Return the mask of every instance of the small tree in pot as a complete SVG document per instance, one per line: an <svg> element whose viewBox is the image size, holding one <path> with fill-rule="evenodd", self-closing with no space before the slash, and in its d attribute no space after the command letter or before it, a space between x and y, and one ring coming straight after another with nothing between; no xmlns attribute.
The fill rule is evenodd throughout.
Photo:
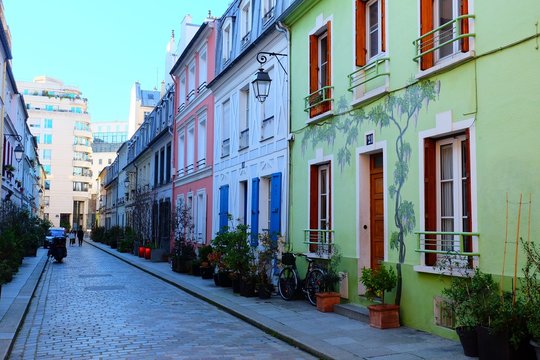
<svg viewBox="0 0 540 360"><path fill-rule="evenodd" d="M339 283L342 278L338 271L338 268L341 261L341 254L336 246L334 245L331 252L331 256L329 260L325 271L320 279L319 290L316 294L317 302L317 310L324 312L334 312L334 306L341 303L340 302Z"/></svg>
<svg viewBox="0 0 540 360"><path fill-rule="evenodd" d="M390 291L396 286L397 281L397 277L392 268L384 266L382 263L379 269L363 268L362 271L361 281L366 289L366 297L372 301L376 298L380 299L383 304L372 305L368 306L370 322L370 326L382 329L392 328L396 328L400 326L399 319L399 305L385 304L385 292Z"/></svg>

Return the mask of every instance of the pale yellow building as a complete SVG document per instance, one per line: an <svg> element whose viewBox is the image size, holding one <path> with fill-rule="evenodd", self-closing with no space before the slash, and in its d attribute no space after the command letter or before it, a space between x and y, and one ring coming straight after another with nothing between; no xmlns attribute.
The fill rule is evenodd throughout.
<svg viewBox="0 0 540 360"><path fill-rule="evenodd" d="M91 197L92 177L92 134L90 126L90 118L87 107L87 99L82 97L81 91L76 87L64 85L62 81L44 76L38 76L31 82L17 82L19 91L23 94L29 116L28 123L30 130L37 140L39 155L45 171L47 175L44 186L44 217L49 219L55 226L68 226L74 228L81 227L86 230L91 224L88 214L92 211L89 207L89 201Z"/></svg>

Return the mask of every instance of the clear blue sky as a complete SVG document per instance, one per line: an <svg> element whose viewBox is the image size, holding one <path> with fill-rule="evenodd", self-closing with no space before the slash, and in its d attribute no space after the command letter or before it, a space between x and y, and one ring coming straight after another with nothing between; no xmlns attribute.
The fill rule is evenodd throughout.
<svg viewBox="0 0 540 360"><path fill-rule="evenodd" d="M12 37L13 70L16 81L31 81L35 76L46 75L61 80L67 85L77 86L88 99L89 112L93 121L128 120L130 90L135 81L139 81L143 89L150 90L159 85L164 75L166 45L174 28L177 42L180 35L180 24L185 14L191 14L195 23L200 24L211 9L213 16L221 17L231 0L8 0L3 0L6 18Z"/></svg>

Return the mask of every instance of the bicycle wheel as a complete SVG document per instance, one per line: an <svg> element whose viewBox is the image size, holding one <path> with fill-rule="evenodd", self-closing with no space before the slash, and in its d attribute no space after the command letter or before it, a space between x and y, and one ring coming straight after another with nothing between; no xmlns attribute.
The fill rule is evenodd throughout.
<svg viewBox="0 0 540 360"><path fill-rule="evenodd" d="M316 294L319 290L324 273L322 269L317 268L313 268L309 273L306 278L306 285L305 292L307 297L309 301L312 305L316 305Z"/></svg>
<svg viewBox="0 0 540 360"><path fill-rule="evenodd" d="M286 267L282 269L279 275L278 287L278 291L280 295L283 299L288 301L293 299L294 297L298 282L298 279L295 271L290 267Z"/></svg>

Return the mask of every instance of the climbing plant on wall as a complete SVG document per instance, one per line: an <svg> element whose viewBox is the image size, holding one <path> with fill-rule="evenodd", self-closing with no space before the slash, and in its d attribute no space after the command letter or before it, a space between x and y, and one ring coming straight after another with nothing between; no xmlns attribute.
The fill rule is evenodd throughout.
<svg viewBox="0 0 540 360"><path fill-rule="evenodd" d="M402 265L405 260L406 250L405 237L413 231L416 226L416 218L413 202L402 198L402 190L408 176L410 159L412 150L411 146L405 139L406 132L412 127L416 127L420 110L436 99L440 89L439 83L431 81L414 82L398 95L392 94L366 112L362 109L349 111L347 100L343 96L336 102L336 113L343 114L325 123L308 127L302 140L302 150L303 154L310 144L314 150L319 144L326 142L329 147L334 147L336 136L344 136L345 142L336 150L337 162L342 172L345 166L350 166L354 149L358 144L358 136L362 124L367 123L376 125L382 133L384 128L392 128L397 131L394 147L390 147L389 151L394 151L396 156L393 172L393 180L387 191L394 204L394 222L396 230L392 232L390 240L390 248L398 251L398 262L396 266L398 279L395 304L400 304L402 289Z"/></svg>

